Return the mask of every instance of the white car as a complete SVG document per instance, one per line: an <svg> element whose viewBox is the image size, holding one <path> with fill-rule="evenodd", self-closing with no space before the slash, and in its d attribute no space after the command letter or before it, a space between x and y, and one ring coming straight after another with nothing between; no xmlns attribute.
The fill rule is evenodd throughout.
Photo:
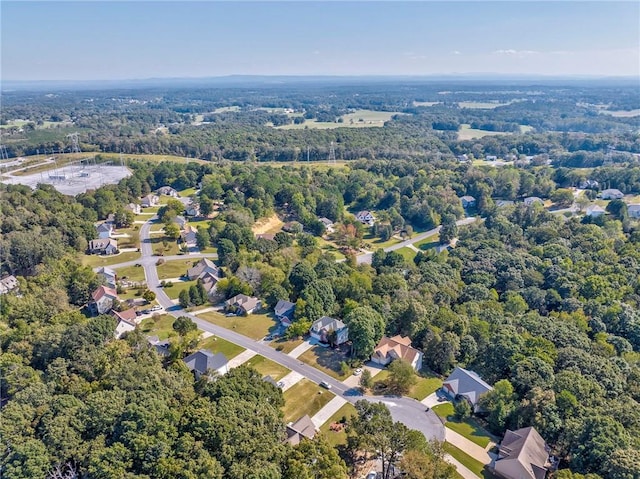
<svg viewBox="0 0 640 479"><path fill-rule="evenodd" d="M353 375L358 376L363 372L362 368L357 368L353 371Z"/></svg>

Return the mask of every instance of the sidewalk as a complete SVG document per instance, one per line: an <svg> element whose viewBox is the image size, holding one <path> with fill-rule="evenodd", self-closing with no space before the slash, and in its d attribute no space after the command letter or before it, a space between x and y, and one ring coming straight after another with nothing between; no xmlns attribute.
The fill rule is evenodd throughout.
<svg viewBox="0 0 640 479"><path fill-rule="evenodd" d="M455 467L458 473L465 479L478 479L478 476L461 463L454 458L450 454L445 454L444 459Z"/></svg>
<svg viewBox="0 0 640 479"><path fill-rule="evenodd" d="M297 372L293 371L287 375L280 380L285 384L282 388L283 393L285 391L294 385L302 379L304 378L304 376Z"/></svg>
<svg viewBox="0 0 640 479"><path fill-rule="evenodd" d="M317 344L315 341L316 340L308 339L298 346L291 351L288 355L293 358L297 358L305 352L307 351Z"/></svg>
<svg viewBox="0 0 640 479"><path fill-rule="evenodd" d="M257 355L257 352L250 350L246 350L241 353L233 358L229 360L228 365L229 368L233 368L237 367L251 359L253 357Z"/></svg>
<svg viewBox="0 0 640 479"><path fill-rule="evenodd" d="M458 433L446 427L445 424L445 440L463 451L473 458L486 465L491 463L491 458L486 450Z"/></svg>
<svg viewBox="0 0 640 479"><path fill-rule="evenodd" d="M343 398L339 396L336 396L311 418L312 421L317 429L318 429L336 413L347 401Z"/></svg>

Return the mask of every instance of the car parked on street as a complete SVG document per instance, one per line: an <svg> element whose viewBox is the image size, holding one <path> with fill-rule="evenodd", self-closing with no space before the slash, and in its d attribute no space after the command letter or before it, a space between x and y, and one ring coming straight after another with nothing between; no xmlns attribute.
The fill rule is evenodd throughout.
<svg viewBox="0 0 640 479"><path fill-rule="evenodd" d="M362 368L357 368L353 371L353 375L358 376L363 372Z"/></svg>
<svg viewBox="0 0 640 479"><path fill-rule="evenodd" d="M331 389L332 386L328 383L326 381L322 381L319 385L324 388L328 390Z"/></svg>

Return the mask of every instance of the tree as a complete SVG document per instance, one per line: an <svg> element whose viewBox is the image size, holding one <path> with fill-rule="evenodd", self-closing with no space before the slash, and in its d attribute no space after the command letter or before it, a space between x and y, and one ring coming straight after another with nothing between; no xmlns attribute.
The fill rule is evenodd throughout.
<svg viewBox="0 0 640 479"><path fill-rule="evenodd" d="M312 282L316 280L317 276L313 268L306 262L299 262L294 266L289 275L289 282L292 286L297 294L300 294L302 290Z"/></svg>
<svg viewBox="0 0 640 479"><path fill-rule="evenodd" d="M210 246L210 234L206 229L202 228L198 228L196 234L196 241L198 249L203 250Z"/></svg>
<svg viewBox="0 0 640 479"><path fill-rule="evenodd" d="M388 366L389 376L387 382L389 389L395 393L400 395L404 395L409 391L411 387L417 383L417 379L413 367L408 363L400 359L396 359Z"/></svg>
<svg viewBox="0 0 640 479"><path fill-rule="evenodd" d="M453 215L444 214L442 218L442 222L440 232L440 244L447 244L458 235L458 230L456 222L456 217Z"/></svg>
<svg viewBox="0 0 640 479"><path fill-rule="evenodd" d="M554 191L551 196L551 200L559 207L567 207L572 205L574 201L573 191L569 189L563 188L559 188Z"/></svg>
<svg viewBox="0 0 640 479"><path fill-rule="evenodd" d="M287 453L287 457L284 466L283 479L346 479L347 475L347 470L346 466L335 448L331 446L323 436L319 435L312 440L304 440Z"/></svg>
<svg viewBox="0 0 640 479"><path fill-rule="evenodd" d="M626 203L622 200L612 200L606 207L606 211L610 213L614 218L619 220L624 221L628 219L628 208Z"/></svg>
<svg viewBox="0 0 640 479"><path fill-rule="evenodd" d="M469 403L464 397L454 403L454 415L457 420L461 421L468 418L472 415L472 411L471 407Z"/></svg>
<svg viewBox="0 0 640 479"><path fill-rule="evenodd" d="M483 410L488 411L487 421L491 430L498 435L503 432L507 426L511 416L515 410L515 395L513 387L508 380L501 380L494 384L494 389L480 397L479 404Z"/></svg>
<svg viewBox="0 0 640 479"><path fill-rule="evenodd" d="M189 291L186 289L184 289L180 291L179 296L179 303L182 308L187 308L191 305L190 300Z"/></svg>
<svg viewBox="0 0 640 479"><path fill-rule="evenodd" d="M371 373L369 369L364 368L361 375L359 383L361 387L365 389L369 389L373 387L373 378Z"/></svg>
<svg viewBox="0 0 640 479"><path fill-rule="evenodd" d="M353 356L362 359L368 358L372 353L376 345L384 333L385 324L383 319L380 314L367 305L353 309L345 318L345 322L349 328L349 335L352 342L353 352Z"/></svg>
<svg viewBox="0 0 640 479"><path fill-rule="evenodd" d="M237 252L236 247L232 241L228 239L222 239L218 241L218 255L221 266L229 266L235 262Z"/></svg>
<svg viewBox="0 0 640 479"><path fill-rule="evenodd" d="M189 333L198 329L196 324L187 316L179 316L174 322L172 326L175 331L181 336L185 336Z"/></svg>
<svg viewBox="0 0 640 479"><path fill-rule="evenodd" d="M164 232L165 236L173 240L177 240L180 236L180 230L179 226L175 223L169 223L164 226Z"/></svg>
<svg viewBox="0 0 640 479"><path fill-rule="evenodd" d="M201 194L200 197L199 201L200 211L201 215L208 217L212 212L213 214L213 201L205 194Z"/></svg>
<svg viewBox="0 0 640 479"><path fill-rule="evenodd" d="M149 289L146 289L142 296L144 298L143 299L149 303L155 300L156 299L156 295L155 292L154 292Z"/></svg>

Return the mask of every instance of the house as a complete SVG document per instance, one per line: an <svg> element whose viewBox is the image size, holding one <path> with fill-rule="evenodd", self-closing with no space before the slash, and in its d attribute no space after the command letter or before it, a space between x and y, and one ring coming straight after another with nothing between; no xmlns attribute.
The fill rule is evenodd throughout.
<svg viewBox="0 0 640 479"><path fill-rule="evenodd" d="M595 189L599 187L599 182L594 180L590 180L588 179L583 181L579 184L579 188L584 189Z"/></svg>
<svg viewBox="0 0 640 479"><path fill-rule="evenodd" d="M339 345L348 341L348 327L340 320L324 316L323 316L312 324L310 331L310 336L324 343L329 343L329 336L332 331L336 331L336 337L335 344Z"/></svg>
<svg viewBox="0 0 640 479"><path fill-rule="evenodd" d="M261 308L261 302L258 298L254 297L250 297L243 294L239 294L224 302L227 307L237 308L241 314L244 314L248 315Z"/></svg>
<svg viewBox="0 0 640 479"><path fill-rule="evenodd" d="M375 219L373 215L370 211L364 210L363 211L359 211L356 215L356 219L363 224L370 225L368 226L373 226Z"/></svg>
<svg viewBox="0 0 640 479"><path fill-rule="evenodd" d="M188 220L184 217L179 215L171 219L172 222L177 224L182 231L184 229L186 225Z"/></svg>
<svg viewBox="0 0 640 479"><path fill-rule="evenodd" d="M334 232L334 222L329 219L325 217L320 217L319 220L324 226L327 232L332 233Z"/></svg>
<svg viewBox="0 0 640 479"><path fill-rule="evenodd" d="M185 211L185 215L194 217L200 215L200 205L197 203L192 203L186 207Z"/></svg>
<svg viewBox="0 0 640 479"><path fill-rule="evenodd" d="M97 226L97 231L99 240L100 239L106 239L110 237L112 235L113 231L113 225L114 224L105 222Z"/></svg>
<svg viewBox="0 0 640 479"><path fill-rule="evenodd" d="M256 240L261 239L272 241L275 241L275 234L271 233L261 233L259 234L255 234L255 238Z"/></svg>
<svg viewBox="0 0 640 479"><path fill-rule="evenodd" d="M115 214L113 213L109 213L111 214L108 214L104 222L112 225L115 225Z"/></svg>
<svg viewBox="0 0 640 479"><path fill-rule="evenodd" d="M111 310L111 313L118 321L115 332L116 339L120 339L125 332L129 332L135 330L136 326L136 317L137 319L135 308L131 308L121 312Z"/></svg>
<svg viewBox="0 0 640 479"><path fill-rule="evenodd" d="M114 289L116 288L117 275L115 271L110 268L106 267L101 267L95 272L102 277L106 285Z"/></svg>
<svg viewBox="0 0 640 479"><path fill-rule="evenodd" d="M596 204L594 204L587 207L586 212L586 216L594 217L599 217L605 214L607 212L602 207Z"/></svg>
<svg viewBox="0 0 640 479"><path fill-rule="evenodd" d="M201 349L183 359L188 369L194 373L196 379L200 379L201 376L206 375L212 378L211 374L216 375L225 375L228 371L228 361L225 355L221 353L215 354L209 350Z"/></svg>
<svg viewBox="0 0 640 479"><path fill-rule="evenodd" d="M524 199L524 203L526 206L530 206L534 204L535 203L544 204L544 202L541 198L537 197L527 197Z"/></svg>
<svg viewBox="0 0 640 479"><path fill-rule="evenodd" d="M601 198L604 199L611 199L609 200L621 199L625 196L624 195L620 190L616 189L606 189L601 192Z"/></svg>
<svg viewBox="0 0 640 479"><path fill-rule="evenodd" d="M456 367L443 384L442 389L446 394L453 398L463 397L469 402L474 412L478 412L478 402L481 396L494 388L481 379L478 374L473 371L469 371L459 367Z"/></svg>
<svg viewBox="0 0 640 479"><path fill-rule="evenodd" d="M114 301L119 300L116 290L105 286L100 286L92 293L91 298L92 298L88 305L90 311L94 314L106 314L112 309Z"/></svg>
<svg viewBox="0 0 640 479"><path fill-rule="evenodd" d="M142 208L152 207L158 205L159 201L159 197L151 194L146 196L141 199L141 204Z"/></svg>
<svg viewBox="0 0 640 479"><path fill-rule="evenodd" d="M279 300L274 309L274 311L276 318L283 326L288 327L293 321L295 310L295 303L285 300Z"/></svg>
<svg viewBox="0 0 640 479"><path fill-rule="evenodd" d="M496 207L501 208L514 205L515 203L514 201L508 200L497 200L495 203Z"/></svg>
<svg viewBox="0 0 640 479"><path fill-rule="evenodd" d="M467 154L461 154L463 155L459 155L456 157L458 162L463 163L468 161L469 159Z"/></svg>
<svg viewBox="0 0 640 479"><path fill-rule="evenodd" d="M283 232L291 233L298 233L303 231L303 225L300 223L296 221L286 222L282 227Z"/></svg>
<svg viewBox="0 0 640 479"><path fill-rule="evenodd" d="M485 158L486 161L495 161L499 158L497 156L493 155L486 155Z"/></svg>
<svg viewBox="0 0 640 479"><path fill-rule="evenodd" d="M179 198L179 193L173 188L169 186L164 186L157 189L156 192L157 195L161 195L170 196L175 198Z"/></svg>
<svg viewBox="0 0 640 479"><path fill-rule="evenodd" d="M8 293L18 288L19 284L15 276L9 275L0 279L0 295Z"/></svg>
<svg viewBox="0 0 640 479"><path fill-rule="evenodd" d="M423 353L415 348L411 347L411 338L397 335L391 338L384 336L382 338L374 350L371 359L375 363L383 365L387 365L395 359L401 359L412 365L414 369L418 371L422 368L422 363Z"/></svg>
<svg viewBox="0 0 640 479"><path fill-rule="evenodd" d="M186 226L186 227L181 233L181 241L189 248L197 248L197 229L190 226Z"/></svg>
<svg viewBox="0 0 640 479"><path fill-rule="evenodd" d="M537 431L532 426L512 431L508 429L499 448L498 456L495 462L494 470L497 475L505 479L545 479L548 471L554 469L554 462L549 453L550 449Z"/></svg>
<svg viewBox="0 0 640 479"><path fill-rule="evenodd" d="M628 216L631 218L640 218L640 204L629 204L628 207L627 212L628 210Z"/></svg>
<svg viewBox="0 0 640 479"><path fill-rule="evenodd" d="M168 356L170 352L169 350L170 344L170 340L161 340L156 336L148 336L147 339L148 343L152 346L159 355L164 357Z"/></svg>
<svg viewBox="0 0 640 479"><path fill-rule="evenodd" d="M201 283L208 296L210 296L215 292L217 284L220 278L220 277L208 271L206 271L200 276L199 280Z"/></svg>
<svg viewBox="0 0 640 479"><path fill-rule="evenodd" d="M202 278L205 273L209 273L218 278L222 277L221 271L212 261L206 258L202 258L192 267L187 270L187 276L189 280L193 280Z"/></svg>
<svg viewBox="0 0 640 479"><path fill-rule="evenodd" d="M471 208L476 206L476 199L472 196L467 195L460 198L463 208Z"/></svg>
<svg viewBox="0 0 640 479"><path fill-rule="evenodd" d="M296 421L287 425L286 428L287 437L285 443L294 446L298 445L304 439L312 440L315 436L316 432L316 428L309 415L304 415Z"/></svg>
<svg viewBox="0 0 640 479"><path fill-rule="evenodd" d="M128 210L132 212L133 214L138 215L141 213L141 207L139 204L133 203L129 203L129 204L125 206L125 210Z"/></svg>
<svg viewBox="0 0 640 479"><path fill-rule="evenodd" d="M102 239L95 239L90 241L89 244L88 250L90 254L112 255L118 253L117 240L110 238L106 238Z"/></svg>

